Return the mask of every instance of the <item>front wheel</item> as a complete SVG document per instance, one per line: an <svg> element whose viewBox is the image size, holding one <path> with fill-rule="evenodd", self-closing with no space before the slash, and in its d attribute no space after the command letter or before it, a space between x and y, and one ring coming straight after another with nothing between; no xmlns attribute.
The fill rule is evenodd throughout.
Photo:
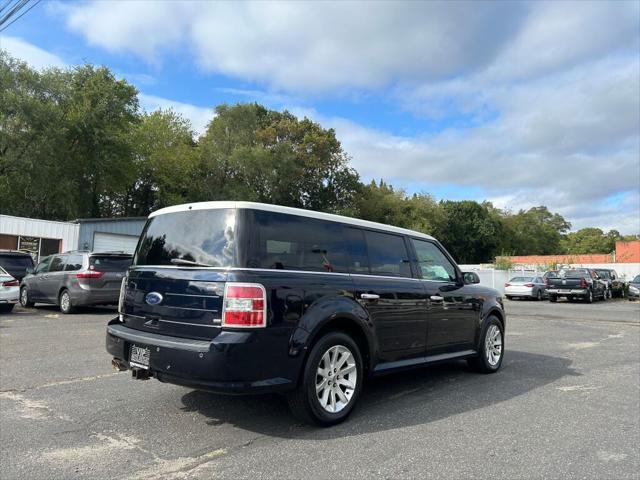
<svg viewBox="0 0 640 480"><path fill-rule="evenodd" d="M555 295L549 295L549 301L553 303L557 302L557 296Z"/></svg>
<svg viewBox="0 0 640 480"><path fill-rule="evenodd" d="M344 333L336 331L331 331L322 336L316 343L312 349L305 365L300 385L286 397L294 415L304 422L324 426L330 426L341 422L346 419L353 409L361 392L363 380L363 366L362 357L358 347L352 338Z"/></svg>
<svg viewBox="0 0 640 480"><path fill-rule="evenodd" d="M30 308L34 306L34 302L30 301L28 292L27 287L22 287L20 291L20 303L22 307L26 308Z"/></svg>
<svg viewBox="0 0 640 480"><path fill-rule="evenodd" d="M504 330L501 322L495 317L491 315L488 319L483 329L478 356L467 360L470 367L479 372L484 373L496 373L500 368L502 363L504 351Z"/></svg>
<svg viewBox="0 0 640 480"><path fill-rule="evenodd" d="M542 297L542 292L543 291L539 290L538 289L536 297L537 301L541 301L543 296Z"/></svg>

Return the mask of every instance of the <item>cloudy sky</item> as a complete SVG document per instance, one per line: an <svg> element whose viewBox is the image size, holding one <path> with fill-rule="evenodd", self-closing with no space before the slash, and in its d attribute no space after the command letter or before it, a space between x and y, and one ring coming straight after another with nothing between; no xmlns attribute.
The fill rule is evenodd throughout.
<svg viewBox="0 0 640 480"><path fill-rule="evenodd" d="M543 204L569 218L575 229L592 226L640 234L640 1L586 2L353 2L281 3L119 2L95 1L69 3L44 1L0 35L0 47L36 67L73 65L86 62L106 65L138 87L143 108L171 107L189 118L197 131L202 132L216 104L252 101L312 118L335 131L363 179L382 178L408 191L432 193L436 198L490 200L499 207L515 210Z"/></svg>

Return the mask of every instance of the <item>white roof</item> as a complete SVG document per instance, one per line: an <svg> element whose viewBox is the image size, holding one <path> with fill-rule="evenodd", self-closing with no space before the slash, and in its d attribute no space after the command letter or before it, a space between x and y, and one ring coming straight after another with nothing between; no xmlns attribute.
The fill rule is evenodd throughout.
<svg viewBox="0 0 640 480"><path fill-rule="evenodd" d="M160 215L177 212L192 210L234 209L247 209L267 211L301 216L337 222L369 228L413 236L433 240L433 237L416 231L374 222L338 215L302 209L254 202L212 201L210 202L199 202L176 205L157 210L149 215L150 218Z"/></svg>

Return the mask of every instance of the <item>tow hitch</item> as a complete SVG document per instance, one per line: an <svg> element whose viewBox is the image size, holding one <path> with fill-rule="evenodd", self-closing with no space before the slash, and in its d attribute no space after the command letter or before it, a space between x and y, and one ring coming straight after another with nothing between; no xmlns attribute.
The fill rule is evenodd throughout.
<svg viewBox="0 0 640 480"><path fill-rule="evenodd" d="M137 368L133 368L132 371L132 378L139 380L148 380L151 376L150 372L148 370Z"/></svg>

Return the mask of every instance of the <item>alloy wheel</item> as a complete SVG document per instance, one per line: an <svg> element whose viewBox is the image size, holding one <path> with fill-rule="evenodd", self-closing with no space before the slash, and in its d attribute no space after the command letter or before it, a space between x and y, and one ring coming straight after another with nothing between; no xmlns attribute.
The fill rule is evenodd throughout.
<svg viewBox="0 0 640 480"><path fill-rule="evenodd" d="M20 293L20 301L22 306L25 307L27 306L28 302L28 294L26 288L22 288L21 292Z"/></svg>
<svg viewBox="0 0 640 480"><path fill-rule="evenodd" d="M502 335L498 325L492 324L487 331L485 338L485 353L487 361L492 367L497 365L499 363L502 353Z"/></svg>
<svg viewBox="0 0 640 480"><path fill-rule="evenodd" d="M65 312L69 311L70 307L70 300L69 295L66 291L64 292L63 292L60 298L60 306L62 311Z"/></svg>
<svg viewBox="0 0 640 480"><path fill-rule="evenodd" d="M355 391L358 379L357 375L356 360L352 352L346 347L342 345L334 345L326 351L319 362L316 374L316 396L322 408L329 413L337 413L344 409L349 403Z"/></svg>

